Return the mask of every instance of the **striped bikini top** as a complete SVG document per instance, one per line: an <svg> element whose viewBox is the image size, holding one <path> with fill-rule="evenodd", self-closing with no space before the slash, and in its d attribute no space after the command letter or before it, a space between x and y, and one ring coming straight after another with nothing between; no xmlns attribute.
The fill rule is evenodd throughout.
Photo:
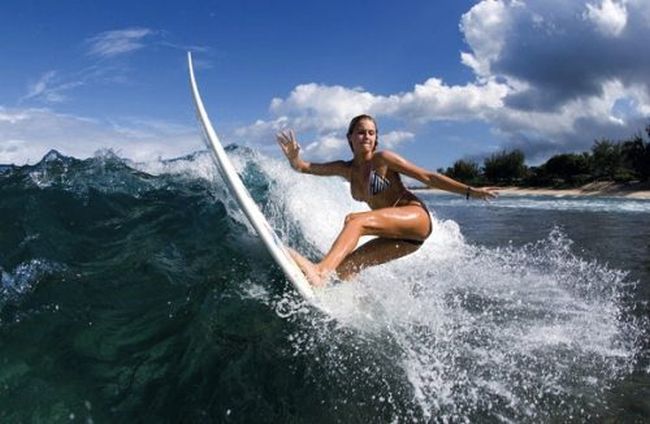
<svg viewBox="0 0 650 424"><path fill-rule="evenodd" d="M370 195L376 195L388 190L391 184L390 180L384 177L379 174L373 169L370 173L368 190Z"/></svg>

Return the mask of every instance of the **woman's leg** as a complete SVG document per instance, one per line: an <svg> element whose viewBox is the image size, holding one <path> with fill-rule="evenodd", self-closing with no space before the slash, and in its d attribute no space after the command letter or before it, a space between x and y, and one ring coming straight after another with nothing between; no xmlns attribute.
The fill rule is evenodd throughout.
<svg viewBox="0 0 650 424"><path fill-rule="evenodd" d="M412 253L419 249L422 245L408 240L400 239L376 238L362 245L347 256L341 264L337 267L336 272L340 279L346 280L352 277L367 267L378 265L394 260Z"/></svg>
<svg viewBox="0 0 650 424"><path fill-rule="evenodd" d="M361 236L373 235L388 239L400 239L423 240L427 237L430 231L430 219L427 212L419 205L408 205L404 206L379 209L371 211L351 214L347 216L342 230L327 254L319 264L312 264L304 258L293 253L295 259L313 284L319 286L325 283L323 279L330 273L338 269L356 247ZM382 263L394 258L410 253L416 249L410 250L405 247L400 247L393 257L389 252L383 253L379 251L380 245L371 245L351 259L357 267L365 263L370 264L382 257L386 256ZM345 275L352 275L352 262L340 271Z"/></svg>
<svg viewBox="0 0 650 424"><path fill-rule="evenodd" d="M346 280L352 277L365 268L370 266L379 265L407 255L419 249L421 245L411 241L402 239L375 238L362 245L347 256L341 264L336 269L337 276L342 280ZM294 260L298 265L312 285L319 287L324 286L327 282L316 265L300 254L293 249L289 248L289 252Z"/></svg>

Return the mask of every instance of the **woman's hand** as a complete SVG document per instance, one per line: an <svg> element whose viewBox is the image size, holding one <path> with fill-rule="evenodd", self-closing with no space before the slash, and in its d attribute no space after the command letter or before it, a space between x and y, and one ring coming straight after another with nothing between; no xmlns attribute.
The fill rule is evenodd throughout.
<svg viewBox="0 0 650 424"><path fill-rule="evenodd" d="M496 198L499 194L496 188L490 187L478 188L468 187L467 193L468 197L480 199L484 200L488 200Z"/></svg>
<svg viewBox="0 0 650 424"><path fill-rule="evenodd" d="M276 136L277 141L292 167L299 171L300 167L301 160L299 156L300 147L297 141L293 130L288 130L279 132Z"/></svg>

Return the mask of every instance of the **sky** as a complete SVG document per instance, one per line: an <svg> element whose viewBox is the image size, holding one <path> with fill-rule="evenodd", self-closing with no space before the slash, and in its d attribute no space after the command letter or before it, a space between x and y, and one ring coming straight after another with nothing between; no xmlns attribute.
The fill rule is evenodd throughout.
<svg viewBox="0 0 650 424"><path fill-rule="evenodd" d="M280 156L274 134L287 127L296 130L305 160L322 161L351 157L344 135L351 117L368 112L378 120L380 148L391 149L419 165L434 170L465 158L481 163L485 157L504 150L521 149L530 165L540 164L554 154L589 150L596 139L620 140L642 132L650 120L650 0L430 1L264 1L260 0L166 1L2 0L0 16L0 164L35 164L51 149L82 159L108 149L135 162L177 157L204 149L188 85L186 51L193 51L196 76L209 114L223 142L250 146L266 154Z"/></svg>

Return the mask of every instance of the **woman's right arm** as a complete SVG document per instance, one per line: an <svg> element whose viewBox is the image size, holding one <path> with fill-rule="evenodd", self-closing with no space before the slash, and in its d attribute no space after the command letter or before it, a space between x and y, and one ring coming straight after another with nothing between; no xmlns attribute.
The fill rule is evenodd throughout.
<svg viewBox="0 0 650 424"><path fill-rule="evenodd" d="M325 176L340 176L349 180L349 168L348 163L342 160L324 163L313 163L305 161L299 155L300 147L295 137L293 130L283 131L277 134L277 141L293 169L302 173Z"/></svg>

